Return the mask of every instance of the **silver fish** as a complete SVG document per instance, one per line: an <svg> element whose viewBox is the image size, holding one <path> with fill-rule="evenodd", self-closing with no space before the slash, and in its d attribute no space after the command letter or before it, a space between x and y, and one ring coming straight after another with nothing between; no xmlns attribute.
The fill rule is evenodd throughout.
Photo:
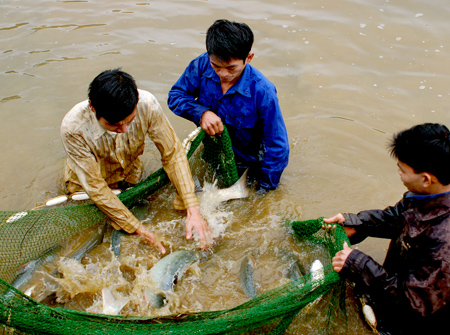
<svg viewBox="0 0 450 335"><path fill-rule="evenodd" d="M70 254L66 257L72 258L77 260L81 260L86 254L101 243L102 243L104 234L106 230L106 224L102 224L96 229L94 229L94 231L89 237L86 241Z"/></svg>
<svg viewBox="0 0 450 335"><path fill-rule="evenodd" d="M31 295L35 286L28 287L32 283L36 281L42 273L47 273L55 277L58 273L57 266L58 262L62 257L66 257L81 260L89 251L102 242L103 236L107 226L103 223L100 226L92 228L93 232L83 243L74 250L69 253L65 252L65 243L56 244L45 251L38 257L26 264L24 268L13 282L12 285L19 290L28 294L26 295ZM46 283L46 290L34 298L40 302L49 296L56 288L57 282ZM4 295L10 295L14 293L9 291Z"/></svg>
<svg viewBox="0 0 450 335"><path fill-rule="evenodd" d="M182 278L182 277L189 267L196 261L197 257L196 252L187 250L178 250L164 257L155 264L148 272L149 278L153 285L153 288L147 288L144 295L147 301L154 307L162 307L165 303L165 297L164 292L172 290L177 281Z"/></svg>
<svg viewBox="0 0 450 335"><path fill-rule="evenodd" d="M287 277L291 280L296 280L302 277L305 273L303 266L301 263L296 261L297 262L292 263L288 270Z"/></svg>
<svg viewBox="0 0 450 335"><path fill-rule="evenodd" d="M56 260L60 258L63 247L58 244L51 247L42 253L35 259L27 263L16 278L11 285L17 289L22 290L25 285L29 282L36 272L44 270L44 266L54 262L55 266L54 267L56 271Z"/></svg>
<svg viewBox="0 0 450 335"><path fill-rule="evenodd" d="M122 230L118 230L114 229L111 236L111 248L116 257L120 257L121 245L121 239L124 234L125 236L125 231L121 229Z"/></svg>
<svg viewBox="0 0 450 335"><path fill-rule="evenodd" d="M312 283L312 289L316 288L323 284L325 279L324 266L319 260L315 260L311 265L309 271L310 275L308 283ZM319 302L321 301L323 296L322 295L312 301L302 309L302 314L308 314L316 311L318 307Z"/></svg>
<svg viewBox="0 0 450 335"><path fill-rule="evenodd" d="M243 259L240 269L240 279L243 290L247 297L251 299L257 296L256 288L254 281L254 258L250 255L246 255Z"/></svg>
<svg viewBox="0 0 450 335"><path fill-rule="evenodd" d="M312 264L310 268L310 280L313 284L313 288L315 288L323 284L325 279L324 267L322 263L318 260L315 260Z"/></svg>
<svg viewBox="0 0 450 335"><path fill-rule="evenodd" d="M289 267L287 271L287 277L291 280L297 280L297 279L306 275L306 271L304 267L297 256L295 254L284 249L280 249L279 254L280 252L283 261L287 258L288 264L289 262Z"/></svg>
<svg viewBox="0 0 450 335"><path fill-rule="evenodd" d="M241 285L245 294L251 299L255 297L257 293L254 281L254 273L255 261L252 255L250 254L243 258L240 269L240 277ZM287 257L290 264L286 275L288 279L294 280L298 279L304 276L306 272L298 257L293 254L281 248L280 252L282 260L285 261Z"/></svg>
<svg viewBox="0 0 450 335"><path fill-rule="evenodd" d="M117 257L120 257L122 235L123 237L126 233L123 229L118 230L114 229L111 236L111 248L114 253ZM147 216L148 214L149 206L147 202L139 202L134 206L130 210L136 218L140 221L144 220Z"/></svg>

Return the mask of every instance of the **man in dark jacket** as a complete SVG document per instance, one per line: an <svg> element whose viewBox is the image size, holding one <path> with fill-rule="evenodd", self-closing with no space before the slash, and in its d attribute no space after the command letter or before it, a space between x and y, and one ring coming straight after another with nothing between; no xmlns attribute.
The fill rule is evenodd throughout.
<svg viewBox="0 0 450 335"><path fill-rule="evenodd" d="M377 263L369 256L344 244L343 250L337 253L332 262L334 269L342 276L354 282L358 288L367 293L373 302L375 313L379 320L380 329L391 334L436 334L441 332L443 328L448 330L450 291L450 136L448 127L438 124L421 124L396 134L391 144L391 155L397 158L400 178L408 190L401 201L394 206L381 210L373 210L363 211L357 214L340 214L324 220L327 224L342 224L352 243L358 243L368 236L392 239L383 266Z"/></svg>
<svg viewBox="0 0 450 335"><path fill-rule="evenodd" d="M231 138L237 166L242 171L250 167L249 174L257 179L259 192L263 193L278 187L282 173L288 164L289 154L289 143L286 129L279 105L275 86L260 72L249 64L254 55L251 51L253 40L253 33L245 23L239 23L226 20L218 20L207 30L206 43L207 52L194 59L171 89L168 98L168 106L174 113L187 119L202 127L208 135L221 134L226 126Z"/></svg>

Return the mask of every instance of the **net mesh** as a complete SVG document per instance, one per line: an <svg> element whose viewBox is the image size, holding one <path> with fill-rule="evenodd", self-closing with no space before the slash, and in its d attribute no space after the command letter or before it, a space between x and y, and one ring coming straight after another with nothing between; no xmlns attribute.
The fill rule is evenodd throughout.
<svg viewBox="0 0 450 335"><path fill-rule="evenodd" d="M37 302L10 285L16 276L19 266L38 257L45 250L71 236L99 223L107 217L93 204L72 206L18 212L6 211L0 212L0 325L4 334L142 334L151 332L153 334L259 334L263 333L283 334L295 319L303 320L294 324L308 324L311 311L322 314L321 325L314 321L315 333L325 333L344 334L346 322L343 282L331 266L331 258L341 247L344 241L348 241L343 228L337 227L331 234L322 229L323 219L285 222L293 234L298 240L314 245L319 251L317 257L325 267L319 275L308 274L270 291L261 294L245 303L230 309L154 317L114 316L49 307ZM201 146L204 145L202 157L209 165L224 187L232 185L238 178L230 139L225 129L223 136L211 138L201 130L189 141L188 158ZM118 196L127 208L159 189L170 181L162 168L136 186Z"/></svg>

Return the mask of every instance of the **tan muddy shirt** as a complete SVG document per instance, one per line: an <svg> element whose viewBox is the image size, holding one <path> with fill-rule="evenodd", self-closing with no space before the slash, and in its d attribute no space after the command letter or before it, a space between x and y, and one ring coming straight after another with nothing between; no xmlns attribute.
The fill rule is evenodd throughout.
<svg viewBox="0 0 450 335"><path fill-rule="evenodd" d="M176 134L155 97L149 92L142 90L138 90L139 94L136 116L130 125L126 133L115 133L105 130L99 123L87 100L76 105L67 113L62 122L61 129L61 136L64 148L68 156L65 172L65 179L70 193L84 189L96 205L109 217L114 228L123 229L130 234L139 228L140 223L112 191L113 188L117 188L117 183L123 180L132 184L138 183L142 174L140 158L144 151L145 139L146 134L154 142L161 155L162 164L170 180L177 191L174 203L174 207L179 210L200 205L194 191L194 185L185 152Z"/></svg>

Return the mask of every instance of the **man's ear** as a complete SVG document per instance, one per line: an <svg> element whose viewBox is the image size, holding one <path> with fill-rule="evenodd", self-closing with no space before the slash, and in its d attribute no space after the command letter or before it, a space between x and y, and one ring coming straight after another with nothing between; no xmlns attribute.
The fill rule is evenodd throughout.
<svg viewBox="0 0 450 335"><path fill-rule="evenodd" d="M429 187L431 186L438 181L436 177L432 174L427 172L423 172L422 177L423 175L423 187Z"/></svg>
<svg viewBox="0 0 450 335"><path fill-rule="evenodd" d="M252 52L250 52L247 57L245 61L246 65L248 63L250 63L254 56L254 53Z"/></svg>

